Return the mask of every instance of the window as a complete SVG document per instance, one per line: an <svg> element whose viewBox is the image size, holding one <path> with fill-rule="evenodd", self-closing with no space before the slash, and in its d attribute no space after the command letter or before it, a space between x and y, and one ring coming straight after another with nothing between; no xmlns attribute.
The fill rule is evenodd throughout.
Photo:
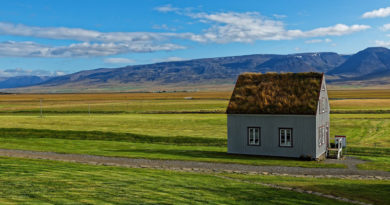
<svg viewBox="0 0 390 205"><path fill-rule="evenodd" d="M321 143L322 141L322 127L319 127L318 131L319 131L318 145L319 147L323 144Z"/></svg>
<svg viewBox="0 0 390 205"><path fill-rule="evenodd" d="M326 138L326 142L328 145L326 146L329 146L329 123L326 123L326 132L325 136Z"/></svg>
<svg viewBox="0 0 390 205"><path fill-rule="evenodd" d="M292 147L292 128L279 128L279 146L284 147Z"/></svg>
<svg viewBox="0 0 390 205"><path fill-rule="evenodd" d="M248 130L248 145L255 146L259 146L260 144L260 128L258 127L249 127Z"/></svg>
<svg viewBox="0 0 390 205"><path fill-rule="evenodd" d="M328 127L326 130L324 126L320 126L318 130L319 130L319 134L318 145L319 147L323 145L324 144L325 144L326 139L328 132L327 134L328 130L327 132Z"/></svg>

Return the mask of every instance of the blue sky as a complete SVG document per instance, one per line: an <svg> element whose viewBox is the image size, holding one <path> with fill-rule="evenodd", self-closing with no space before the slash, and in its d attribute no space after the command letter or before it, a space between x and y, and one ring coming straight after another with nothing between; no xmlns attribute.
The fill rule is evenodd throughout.
<svg viewBox="0 0 390 205"><path fill-rule="evenodd" d="M354 53L367 47L378 46L390 47L390 1L378 0L330 0L326 1L308 0L294 1L288 0L254 1L201 1L180 0L176 1L118 1L114 0L86 1L19 1L0 1L0 77L22 75L59 75L89 69L105 67L117 67L166 61L251 54L280 54L328 51L346 54Z"/></svg>

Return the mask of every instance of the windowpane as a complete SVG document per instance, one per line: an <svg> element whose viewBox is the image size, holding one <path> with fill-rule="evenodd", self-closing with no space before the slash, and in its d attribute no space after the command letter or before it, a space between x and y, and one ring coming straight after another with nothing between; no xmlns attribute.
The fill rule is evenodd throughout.
<svg viewBox="0 0 390 205"><path fill-rule="evenodd" d="M260 145L260 128L248 128L248 144L251 145Z"/></svg>
<svg viewBox="0 0 390 205"><path fill-rule="evenodd" d="M291 140L291 136L290 132L287 132L286 143L289 144L290 144Z"/></svg>
<svg viewBox="0 0 390 205"><path fill-rule="evenodd" d="M322 144L325 144L325 138L326 136L325 129L323 126L323 131Z"/></svg>
<svg viewBox="0 0 390 205"><path fill-rule="evenodd" d="M288 147L292 145L292 129L280 129L280 146L288 146Z"/></svg>

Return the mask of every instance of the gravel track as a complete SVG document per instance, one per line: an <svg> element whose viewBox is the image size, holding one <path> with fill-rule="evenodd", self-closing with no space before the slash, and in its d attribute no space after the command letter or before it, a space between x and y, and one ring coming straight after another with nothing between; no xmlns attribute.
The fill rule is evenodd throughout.
<svg viewBox="0 0 390 205"><path fill-rule="evenodd" d="M237 164L190 161L170 160L157 160L134 158L97 156L81 154L64 154L52 152L47 152L20 150L0 149L0 156L24 158L43 159L72 162L97 165L104 165L128 167L141 168L150 168L188 171L205 172L216 172L239 173L270 175L283 175L301 177L332 178L368 179L377 180L390 180L390 172L370 170L360 170L356 169L356 164L364 162L364 161L352 158L344 160L337 160L336 163L343 163L347 164L349 168L345 169L331 168L307 168L297 167L275 166L261 166ZM329 161L328 163L332 163L335 161Z"/></svg>

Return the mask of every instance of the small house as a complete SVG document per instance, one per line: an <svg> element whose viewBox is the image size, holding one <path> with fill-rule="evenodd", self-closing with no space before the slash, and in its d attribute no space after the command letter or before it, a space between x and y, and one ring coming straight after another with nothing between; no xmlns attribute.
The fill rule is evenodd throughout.
<svg viewBox="0 0 390 205"><path fill-rule="evenodd" d="M228 153L237 154L272 156L318 159L325 157L329 143L330 110L324 74L312 72L305 73L269 73L265 74L253 73L246 73L239 75L227 109Z"/></svg>

